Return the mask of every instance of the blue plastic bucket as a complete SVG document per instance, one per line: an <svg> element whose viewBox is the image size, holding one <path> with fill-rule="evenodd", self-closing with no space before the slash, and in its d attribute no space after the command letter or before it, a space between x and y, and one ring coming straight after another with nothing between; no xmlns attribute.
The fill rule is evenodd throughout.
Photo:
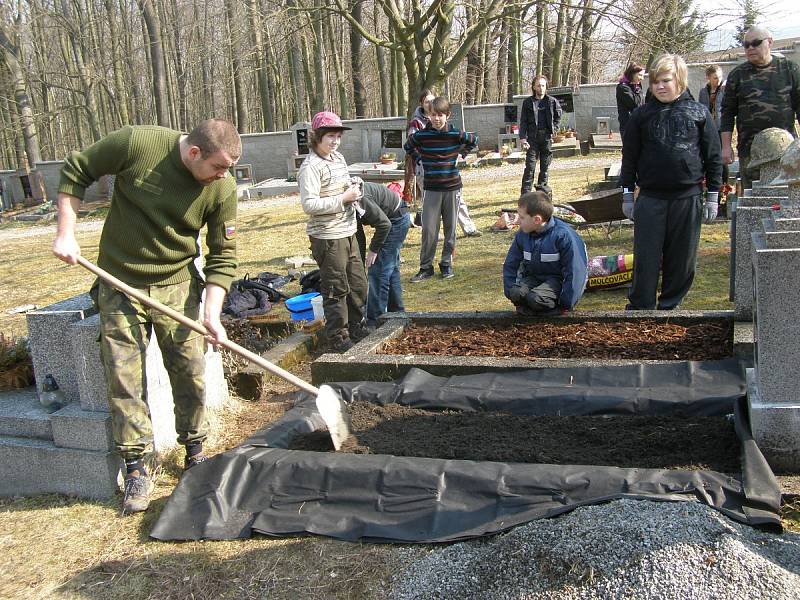
<svg viewBox="0 0 800 600"><path fill-rule="evenodd" d="M311 302L312 299L320 295L318 292L311 292L293 297L286 300L285 305L289 309L292 321L313 321L314 317L313 308Z"/></svg>

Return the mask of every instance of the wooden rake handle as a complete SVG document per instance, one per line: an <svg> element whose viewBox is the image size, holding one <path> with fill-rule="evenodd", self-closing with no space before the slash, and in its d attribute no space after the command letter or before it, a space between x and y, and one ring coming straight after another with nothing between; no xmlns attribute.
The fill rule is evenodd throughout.
<svg viewBox="0 0 800 600"><path fill-rule="evenodd" d="M145 305L164 314L195 331L204 335L208 335L207 329L200 323L191 319L128 285L83 257L79 255L76 262L96 275L105 282ZM218 344L303 390L315 395L319 395L319 389L259 355L226 338Z"/></svg>

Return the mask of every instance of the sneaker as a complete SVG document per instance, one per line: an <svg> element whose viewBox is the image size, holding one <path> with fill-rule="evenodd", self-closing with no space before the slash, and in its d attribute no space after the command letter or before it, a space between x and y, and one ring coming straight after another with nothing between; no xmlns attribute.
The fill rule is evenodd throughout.
<svg viewBox="0 0 800 600"><path fill-rule="evenodd" d="M154 486L152 481L146 474L142 474L138 471L134 471L125 477L124 484L124 495L122 508L123 514L127 514L144 511L148 508L150 501L149 497Z"/></svg>
<svg viewBox="0 0 800 600"><path fill-rule="evenodd" d="M433 268L428 269L420 269L416 275L411 278L411 283L418 283L428 279L432 278L434 273Z"/></svg>
<svg viewBox="0 0 800 600"><path fill-rule="evenodd" d="M444 265L440 267L441 275L442 279L448 279L454 277L454 271L451 265Z"/></svg>
<svg viewBox="0 0 800 600"><path fill-rule="evenodd" d="M207 456L201 451L200 453L190 457L191 456L186 455L184 463L184 470L188 470L196 465L209 460L209 457Z"/></svg>
<svg viewBox="0 0 800 600"><path fill-rule="evenodd" d="M477 229L467 232L465 232L465 236L468 237L479 237L483 234L478 230Z"/></svg>

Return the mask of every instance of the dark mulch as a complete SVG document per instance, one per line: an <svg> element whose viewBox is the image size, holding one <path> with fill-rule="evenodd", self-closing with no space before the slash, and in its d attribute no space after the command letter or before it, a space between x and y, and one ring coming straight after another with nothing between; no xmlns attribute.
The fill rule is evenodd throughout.
<svg viewBox="0 0 800 600"><path fill-rule="evenodd" d="M280 338L270 334L267 329L252 323L247 319L227 319L223 322L228 338L232 341L245 348L255 353L260 354L273 347L279 342ZM231 375L241 370L248 364L247 360L222 347L223 365L226 373Z"/></svg>
<svg viewBox="0 0 800 600"><path fill-rule="evenodd" d="M603 465L630 468L648 468L710 470L728 473L739 473L739 443L732 424L725 417L635 416L519 416L500 413L434 412L392 404L383 407L367 402L358 401L349 405L353 433L339 452L486 461L562 464ZM322 451L332 451L329 435L325 432L317 432L294 439L290 449Z"/></svg>
<svg viewBox="0 0 800 600"><path fill-rule="evenodd" d="M637 321L610 322L590 321L575 323L522 323L509 326L476 325L464 326L425 325L413 324L406 328L401 336L386 343L380 351L385 354L463 356L483 356L503 358L577 358L610 359L697 360L714 360L732 356L732 325L726 322L708 323L687 326L650 320Z"/></svg>

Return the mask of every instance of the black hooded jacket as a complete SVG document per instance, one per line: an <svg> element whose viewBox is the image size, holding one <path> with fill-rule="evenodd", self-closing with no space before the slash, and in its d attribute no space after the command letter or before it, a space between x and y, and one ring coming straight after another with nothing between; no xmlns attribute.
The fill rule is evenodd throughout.
<svg viewBox="0 0 800 600"><path fill-rule="evenodd" d="M665 104L654 98L643 106L633 111L626 127L623 142L624 146L620 182L623 187L633 190L637 182L643 193L654 197L671 198L682 198L700 194L704 177L709 191L720 191L722 175L722 165L719 135L708 108L695 101L688 92L684 92L674 102Z"/></svg>

